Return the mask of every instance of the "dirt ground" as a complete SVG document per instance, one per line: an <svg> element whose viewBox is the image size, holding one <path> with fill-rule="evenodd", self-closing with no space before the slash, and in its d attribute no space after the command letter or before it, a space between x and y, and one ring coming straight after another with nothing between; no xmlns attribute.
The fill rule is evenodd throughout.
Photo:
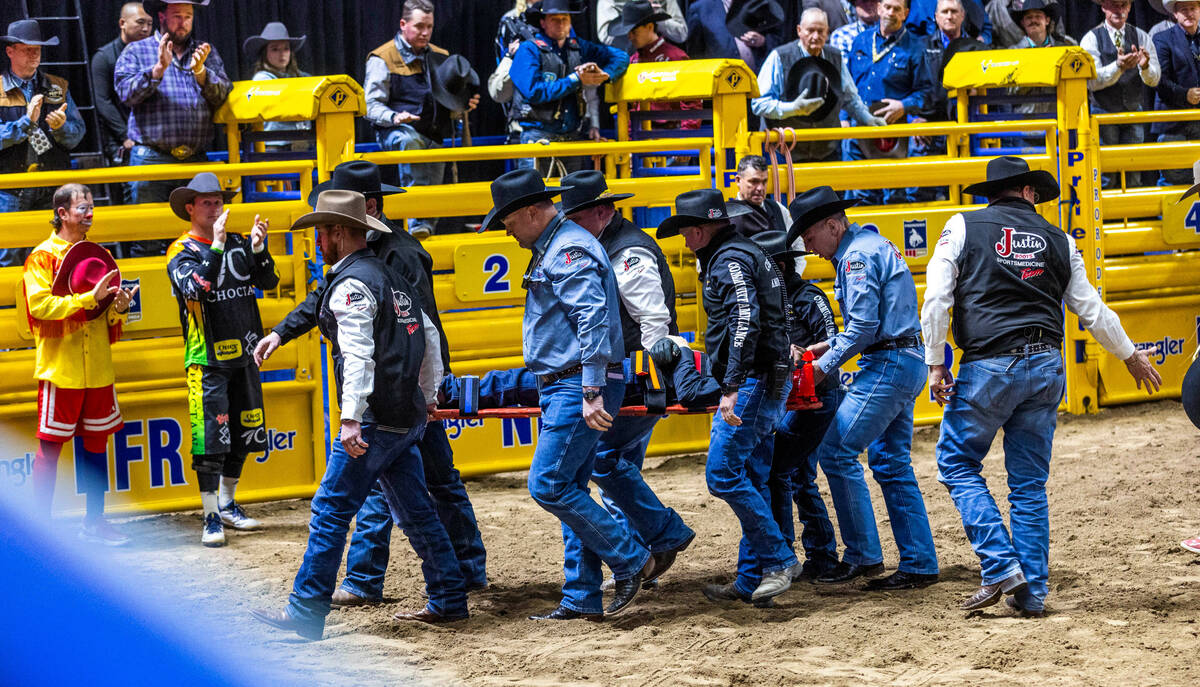
<svg viewBox="0 0 1200 687"><path fill-rule="evenodd" d="M739 530L730 509L705 491L701 455L650 460L645 475L666 503L676 508L699 535L656 591L642 594L632 610L611 622L536 623L525 617L553 607L558 598L562 545L557 521L531 501L521 472L468 482L489 556L490 589L471 596L471 620L443 628L391 621L395 610L420 608L422 584L415 555L397 530L383 606L333 611L322 643L307 643L256 623L246 615L251 607L277 608L284 604L306 543L308 511L306 500L259 504L250 509L267 524L261 533L232 533L230 546L212 551L200 548L197 512L142 518L125 524L139 544L118 554L118 560L178 589L180 604L215 611L222 632L256 656L269 657L298 684L395 684L409 678L431 684L504 685L827 685L1159 685L1196 684L1200 639L1200 556L1180 549L1179 540L1200 533L1200 434L1186 419L1177 401L1110 409L1090 417L1061 417L1050 481L1052 590L1046 619L1016 619L1001 605L970 618L955 608L979 583L977 559L968 546L953 504L935 478L936 428L917 430L913 452L917 476L925 494L942 568L941 582L924 590L884 594L798 583L771 609L707 602L698 591L703 582L729 580L734 568ZM871 482L888 569L897 563L885 511ZM985 472L994 489L1005 483L997 441Z"/></svg>

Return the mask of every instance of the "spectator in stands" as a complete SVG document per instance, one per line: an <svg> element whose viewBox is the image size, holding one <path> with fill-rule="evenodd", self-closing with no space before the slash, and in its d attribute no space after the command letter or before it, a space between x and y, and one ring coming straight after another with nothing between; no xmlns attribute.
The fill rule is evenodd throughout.
<svg viewBox="0 0 1200 687"><path fill-rule="evenodd" d="M500 22L495 43L497 67L488 79L488 91L493 100L502 106L507 120L506 133L510 144L519 143L521 130L519 123L514 115L514 109L511 104L514 91L510 74L512 60L521 42L534 39L535 27L526 20L527 10L535 8L541 0L516 0L514 8L503 15Z"/></svg>
<svg viewBox="0 0 1200 687"><path fill-rule="evenodd" d="M404 0L399 29L393 39L373 50L367 58L364 88L367 102L367 119L374 125L378 142L384 150L428 150L442 147L442 140L452 133L452 111L439 103L434 91L437 79L434 71L451 57L448 52L430 43L434 22L434 7L430 0ZM401 186L421 186L442 184L445 162L398 164ZM409 233L420 239L426 238L434 232L436 219L413 218L409 220ZM472 111L478 105L478 95L468 101L465 111Z"/></svg>
<svg viewBox="0 0 1200 687"><path fill-rule="evenodd" d="M850 59L852 45L858 35L869 29L873 29L878 24L878 0L851 0L855 14L854 20L832 31L829 40L830 45L839 51L846 62Z"/></svg>
<svg viewBox="0 0 1200 687"><path fill-rule="evenodd" d="M991 43L993 28L984 6L982 0L960 0L961 10L963 18L960 22L962 33L986 44ZM909 29L922 36L933 36L938 33L940 25L937 16L941 4L939 0L911 0L912 9L906 23Z"/></svg>
<svg viewBox="0 0 1200 687"><path fill-rule="evenodd" d="M669 19L669 14L655 9L650 0L632 0L624 5L620 22L611 26L612 31L622 32L626 43L635 50L630 56L630 63L677 61L689 59L687 53L658 34L659 23ZM701 101L649 103L649 110L668 111L697 110L704 108ZM654 120L655 128L679 128L695 130L700 128L701 120Z"/></svg>
<svg viewBox="0 0 1200 687"><path fill-rule="evenodd" d="M40 67L43 46L56 46L60 42L55 35L44 39L39 24L34 20L19 20L9 24L1 40L10 65L0 78L0 173L17 173L42 170L67 169L71 165L70 153L84 137L85 125L71 96L65 79L43 72ZM32 188L0 190L0 213L49 208L54 192L53 186ZM21 249L0 249L0 266L12 266L22 263L29 250Z"/></svg>
<svg viewBox="0 0 1200 687"><path fill-rule="evenodd" d="M621 77L628 67L628 57L617 49L577 38L572 33L572 15L580 13L569 0L543 0L534 16L540 25L533 39L522 43L515 53L510 73L514 87L513 106L522 130L520 142L601 140L598 98L595 89L607 81ZM582 169L583 161L579 158L569 158L562 161L568 172ZM534 168L533 157L517 161L520 168Z"/></svg>
<svg viewBox="0 0 1200 687"><path fill-rule="evenodd" d="M825 10L810 8L802 13L797 30L798 39L776 48L768 56L758 77L761 96L750 101L753 113L764 118L766 127L827 128L839 126L839 112L844 110L859 124L865 126L882 126L887 121L871 114L859 95L854 81L840 52L827 44L828 26ZM793 161L811 162L841 160L841 141L822 141L799 142L791 153ZM789 224L777 229L786 230Z"/></svg>
<svg viewBox="0 0 1200 687"><path fill-rule="evenodd" d="M1152 39L1157 34L1170 28L1176 24L1173 14L1167 11L1164 6L1162 0L1149 0L1150 6L1158 12L1166 16L1166 18L1153 25L1148 32Z"/></svg>
<svg viewBox="0 0 1200 687"><path fill-rule="evenodd" d="M126 45L146 38L153 32L153 19L145 11L141 2L126 2L121 9L118 25L119 35L94 53L90 66L91 81L95 99L95 105L100 125L100 138L103 151L109 163L115 165L126 164L135 142L127 135L129 108L119 101L114 91L114 73L116 62ZM128 193L129 185L122 185Z"/></svg>
<svg viewBox="0 0 1200 687"><path fill-rule="evenodd" d="M1200 1L1164 0L1164 7L1174 15L1177 25L1156 35L1153 42L1161 69L1161 76L1156 90L1155 109L1162 110L1193 109L1200 105L1200 60L1196 59L1200 51ZM1200 140L1200 121L1158 123L1152 125L1151 132L1161 142L1191 140ZM1187 170L1163 170L1162 175L1167 183L1173 185L1191 183L1191 176Z"/></svg>
<svg viewBox="0 0 1200 687"><path fill-rule="evenodd" d="M871 114L885 119L889 123L903 123L909 115L917 115L925 110L929 97L930 85L924 59L924 47L920 39L904 27L909 8L909 0L880 0L879 5L879 21L876 29L861 33L854 41L849 62L849 70L864 102L870 103ZM845 148L847 159L856 160L871 158L901 158L907 154L908 139L859 139L847 141ZM874 204L904 202L907 194L903 189L855 190L849 192L849 198L865 200Z"/></svg>
<svg viewBox="0 0 1200 687"><path fill-rule="evenodd" d="M247 38L243 44L243 51L248 58L253 61L253 81L261 81L285 78L306 77L310 74L299 69L295 55L305 42L307 36L291 37L286 26L280 22L270 22L264 28L261 34ZM308 121L289 122L275 121L264 122L263 131L306 131L311 129L312 123ZM293 150L309 150L313 145L307 141L268 141L266 145L267 149L276 151Z"/></svg>
<svg viewBox="0 0 1200 687"><path fill-rule="evenodd" d="M1012 48L1051 47L1073 45L1077 44L1075 40L1061 33L1060 28L1061 6L1053 0L1025 0L1020 10L1011 10L1010 14L1015 23L1021 27L1024 35Z"/></svg>
<svg viewBox="0 0 1200 687"><path fill-rule="evenodd" d="M770 51L783 41L783 10L774 0L695 0L687 9L688 54L697 59L742 59L754 71Z"/></svg>
<svg viewBox="0 0 1200 687"><path fill-rule="evenodd" d="M1156 88L1160 78L1160 68L1156 52L1147 33L1127 22L1132 0L1095 0L1101 5L1106 20L1083 36L1081 45L1092 57L1096 65L1097 77L1088 81L1093 113L1141 111L1145 96L1145 87ZM1099 131L1102 145L1142 144L1145 134L1142 124L1102 126ZM1142 174L1130 171L1126 176L1127 186L1142 186ZM1108 188L1116 185L1117 175L1104 174L1103 187Z"/></svg>
<svg viewBox="0 0 1200 687"><path fill-rule="evenodd" d="M130 152L130 166L207 161L206 151L211 147L214 130L211 116L223 104L232 87L219 54L210 44L199 42L193 33L194 7L208 5L208 0L147 0L143 4L148 12L156 15L159 29L154 35L129 44L116 61L114 83L118 98L130 110L127 135L135 144ZM135 203L166 202L174 188L186 182L179 180L134 181L131 200ZM132 257L164 254L170 240L138 241L123 248Z"/></svg>
<svg viewBox="0 0 1200 687"><path fill-rule="evenodd" d="M622 30L626 24L622 16L623 9L632 2L649 2L656 13L667 14L666 18L657 21L657 33L667 40L682 46L688 38L688 29L678 0L597 0L596 10L597 22L597 35L600 42L629 52L637 48L629 42L628 31Z"/></svg>
<svg viewBox="0 0 1200 687"><path fill-rule="evenodd" d="M767 194L769 165L764 157L757 155L746 155L738 162L736 180L738 191L735 199L727 201L727 207L731 209L743 207L750 211L737 216L731 215L730 221L739 233L749 237L764 232L786 231L791 225L791 217L787 207ZM818 12L822 10L805 10Z"/></svg>
<svg viewBox="0 0 1200 687"><path fill-rule="evenodd" d="M829 30L833 32L850 23L855 15L853 0L803 0L801 8L805 10L814 8L823 10L826 14Z"/></svg>
<svg viewBox="0 0 1200 687"><path fill-rule="evenodd" d="M985 7L989 20L992 25L992 45L997 48L1010 48L1015 46L1025 35L1019 23L1015 21L1009 10L1013 0L989 0Z"/></svg>

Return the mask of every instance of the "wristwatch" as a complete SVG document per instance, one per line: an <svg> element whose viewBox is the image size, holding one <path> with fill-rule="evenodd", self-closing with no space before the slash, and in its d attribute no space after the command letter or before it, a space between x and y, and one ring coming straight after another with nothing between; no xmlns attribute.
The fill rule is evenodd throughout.
<svg viewBox="0 0 1200 687"><path fill-rule="evenodd" d="M598 398L602 395L602 391L598 388L588 388L584 387L583 396L584 400L590 402Z"/></svg>

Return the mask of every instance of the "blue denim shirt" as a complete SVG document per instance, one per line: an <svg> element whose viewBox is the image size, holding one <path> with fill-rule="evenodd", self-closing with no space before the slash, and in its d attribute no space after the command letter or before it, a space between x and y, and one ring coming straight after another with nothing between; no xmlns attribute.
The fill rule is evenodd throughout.
<svg viewBox="0 0 1200 687"><path fill-rule="evenodd" d="M925 109L929 98L931 86L924 63L924 42L911 31L903 28L885 40L877 25L868 30L864 31L856 37L849 52L849 69L863 101L869 105L885 98L896 99L902 102L908 115L914 115ZM874 61L875 52L881 53L880 60Z"/></svg>
<svg viewBox="0 0 1200 687"><path fill-rule="evenodd" d="M829 339L830 349L814 364L827 374L841 366L851 357L877 341L917 335L920 329L916 291L913 278L902 254L891 242L874 232L862 229L856 224L851 224L841 241L832 261L836 272L834 295L838 302L844 321L844 331Z"/></svg>
<svg viewBox="0 0 1200 687"><path fill-rule="evenodd" d="M526 365L535 375L547 375L582 363L582 386L605 386L607 364L624 359L624 352L615 277L605 251L593 235L560 213L550 224L535 243L530 268L526 274L527 290L523 323L523 353Z"/></svg>

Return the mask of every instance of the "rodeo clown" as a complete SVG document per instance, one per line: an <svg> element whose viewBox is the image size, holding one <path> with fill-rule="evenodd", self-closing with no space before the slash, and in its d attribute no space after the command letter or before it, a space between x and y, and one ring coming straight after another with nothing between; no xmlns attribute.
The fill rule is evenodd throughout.
<svg viewBox="0 0 1200 687"><path fill-rule="evenodd" d="M214 173L202 173L170 194L170 207L178 217L190 223L190 230L172 244L167 252L169 276L178 305L185 342L185 360L192 441L192 468L196 471L204 516L202 544L211 548L225 545L224 525L240 530L254 530L260 523L247 515L233 497L248 453L267 450L261 381L251 354L263 332L255 289L272 290L280 281L266 243L269 222L256 216L248 238L225 231L229 210L224 206L236 193L222 189Z"/></svg>
<svg viewBox="0 0 1200 687"><path fill-rule="evenodd" d="M964 193L988 197L988 208L954 215L945 226L927 268L927 287L921 316L930 391L945 409L936 451L939 474L961 515L966 535L981 562L982 586L960 606L969 611L991 606L1008 593L1008 605L1025 616L1042 617L1048 592L1049 519L1046 491L1057 413L1066 385L1061 350L1064 337L1063 302L1106 350L1122 359L1138 385L1157 391L1163 380L1144 352L1136 350L1114 311L1107 307L1087 278L1086 266L1071 236L1043 219L1034 206L1059 198L1059 182L1046 170L1032 171L1021 157L998 157L988 163L986 181L964 187ZM1010 505L1008 529L981 473L983 461L999 428L1005 428L1004 454ZM962 351L958 380L953 380L946 365L944 349L953 308L953 340Z"/></svg>

